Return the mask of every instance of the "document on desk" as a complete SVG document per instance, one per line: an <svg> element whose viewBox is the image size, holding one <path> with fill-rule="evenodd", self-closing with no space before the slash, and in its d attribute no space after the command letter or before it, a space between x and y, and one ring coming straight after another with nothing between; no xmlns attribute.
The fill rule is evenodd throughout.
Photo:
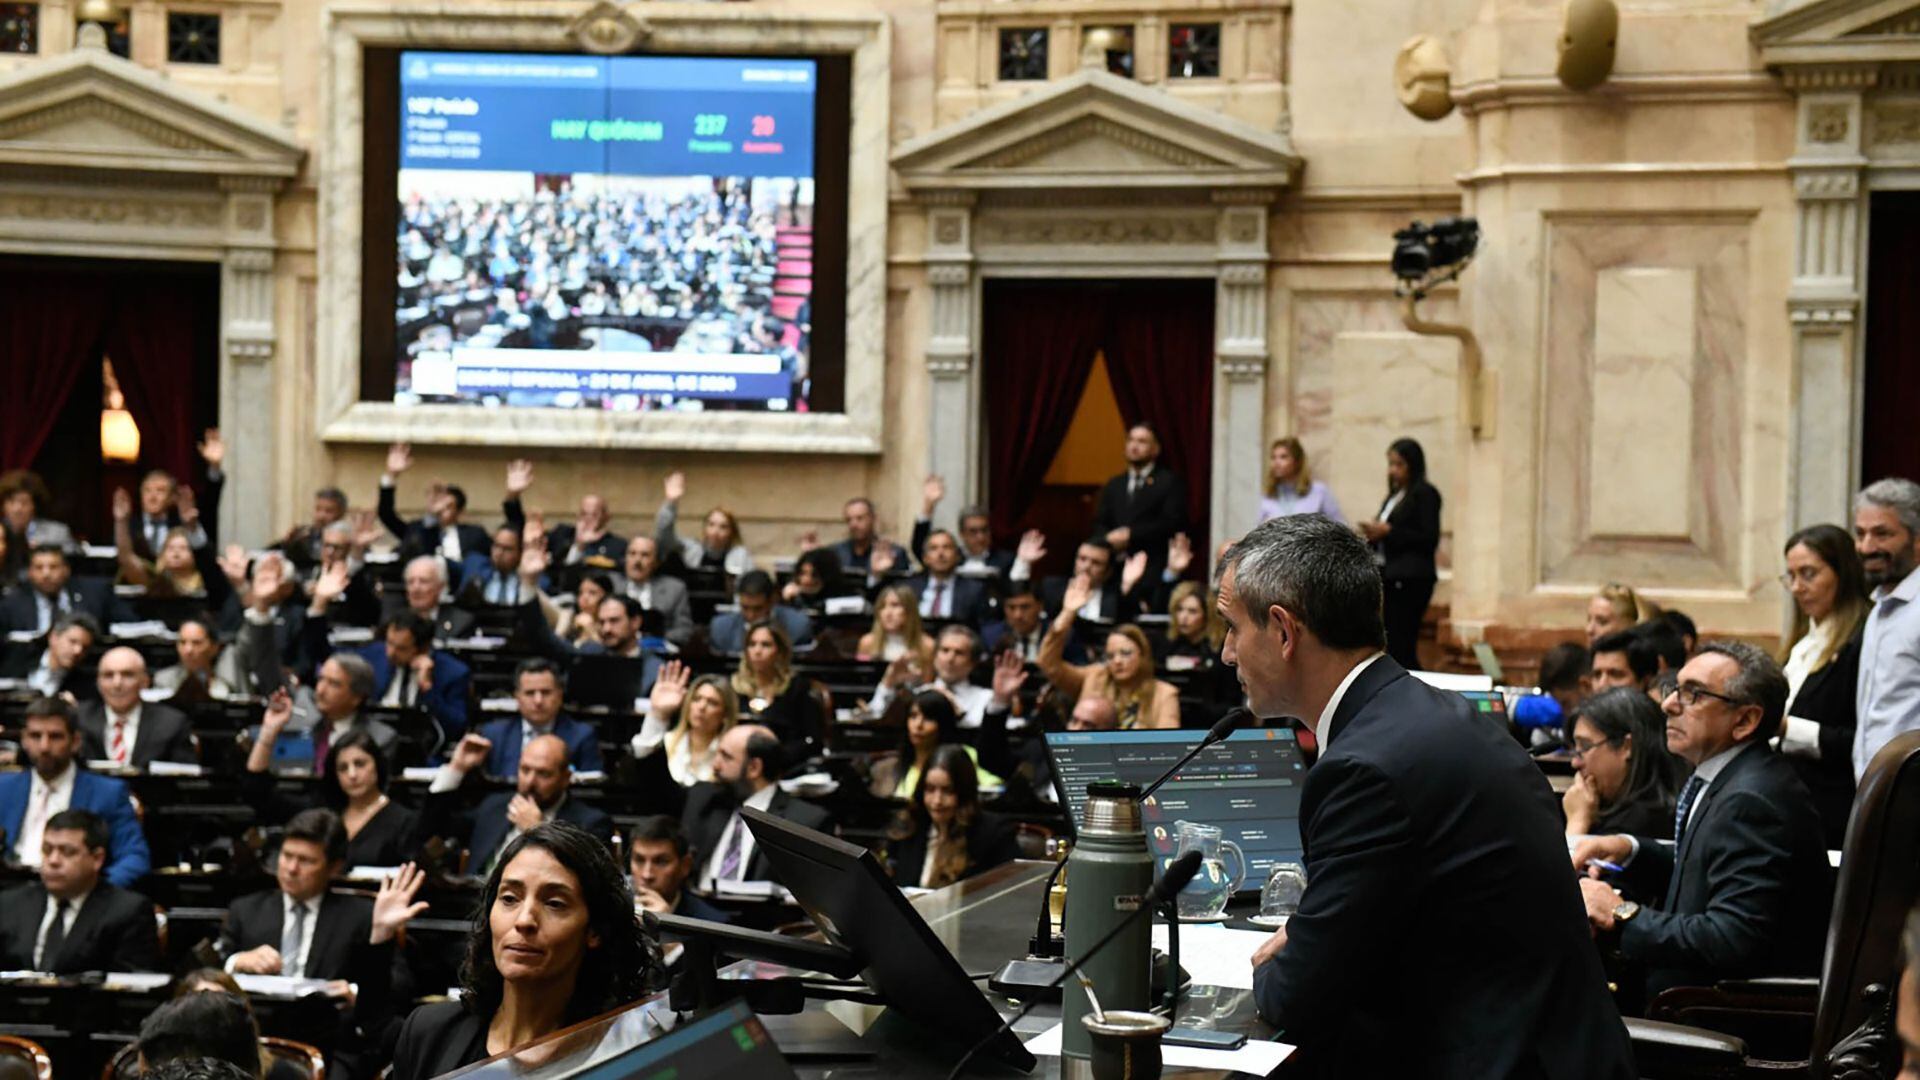
<svg viewBox="0 0 1920 1080"><path fill-rule="evenodd" d="M124 972L105 973L103 984L103 989L125 991L151 991L163 988L172 980L172 976L166 973Z"/></svg>
<svg viewBox="0 0 1920 1080"><path fill-rule="evenodd" d="M235 979L242 989L251 994L282 998L298 998L313 994L325 994L331 991L333 984L324 979L270 975L236 974Z"/></svg>
<svg viewBox="0 0 1920 1080"><path fill-rule="evenodd" d="M1253 989L1253 969L1250 962L1252 954L1272 936L1268 932L1229 929L1211 924L1182 924L1180 931L1180 963L1196 984L1238 989ZM1152 928L1151 944L1164 952L1168 949L1168 926L1156 923Z"/></svg>
<svg viewBox="0 0 1920 1080"><path fill-rule="evenodd" d="M1291 1055L1295 1047L1289 1044L1250 1037L1240 1049L1226 1051L1161 1044L1163 1063L1170 1067L1217 1070L1261 1076L1267 1076ZM1056 1024L1025 1042L1026 1049L1035 1056L1056 1057L1061 1055L1063 1025Z"/></svg>

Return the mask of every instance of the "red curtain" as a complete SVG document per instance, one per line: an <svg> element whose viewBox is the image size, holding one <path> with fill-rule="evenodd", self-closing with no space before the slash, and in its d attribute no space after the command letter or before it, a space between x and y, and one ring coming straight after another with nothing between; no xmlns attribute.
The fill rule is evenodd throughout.
<svg viewBox="0 0 1920 1080"><path fill-rule="evenodd" d="M127 406L141 432L141 460L144 467L165 469L180 482L191 484L197 473L194 370L195 325L193 317L200 295L186 283L148 279L117 289L104 341L106 357L110 358Z"/></svg>
<svg viewBox="0 0 1920 1080"><path fill-rule="evenodd" d="M982 348L989 455L988 490L994 492L992 528L1002 544L1009 542L1022 514L1032 502L1066 434L1109 321L1109 309L1105 298L1083 286L1051 283L993 282L987 283Z"/></svg>
<svg viewBox="0 0 1920 1080"><path fill-rule="evenodd" d="M84 368L96 359L104 299L96 279L84 274L6 274L4 289L0 289L0 369L5 369L7 392L0 395L0 468L30 467L42 449Z"/></svg>
<svg viewBox="0 0 1920 1080"><path fill-rule="evenodd" d="M1862 485L1890 476L1920 478L1920 445L1913 436L1914 418L1920 414L1920 267L1911 256L1920 239L1920 192L1882 192L1873 194L1871 204L1861 476Z"/></svg>
<svg viewBox="0 0 1920 1080"><path fill-rule="evenodd" d="M1102 343L1115 396L1125 424L1144 422L1155 428L1163 447L1162 461L1186 482L1188 494L1188 533L1198 553L1207 553L1207 508L1211 475L1214 283L1210 280L1129 284L1116 291L1109 325Z"/></svg>

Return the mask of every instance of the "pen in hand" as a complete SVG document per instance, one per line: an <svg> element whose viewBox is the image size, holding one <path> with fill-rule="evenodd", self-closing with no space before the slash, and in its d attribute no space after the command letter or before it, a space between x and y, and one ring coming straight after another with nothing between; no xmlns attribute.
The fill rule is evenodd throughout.
<svg viewBox="0 0 1920 1080"><path fill-rule="evenodd" d="M1606 860L1595 858L1591 858L1587 861L1587 865L1591 867L1597 866L1603 870L1614 873L1620 873L1624 872L1624 867Z"/></svg>

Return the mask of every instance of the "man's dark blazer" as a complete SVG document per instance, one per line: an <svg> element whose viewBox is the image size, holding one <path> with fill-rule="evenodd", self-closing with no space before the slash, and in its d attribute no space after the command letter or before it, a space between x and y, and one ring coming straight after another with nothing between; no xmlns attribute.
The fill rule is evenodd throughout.
<svg viewBox="0 0 1920 1080"><path fill-rule="evenodd" d="M708 863L739 803L724 784L708 782L694 785L688 791L686 804L682 814L683 829L690 842L695 860L694 881L702 880ZM767 812L802 826L825 832L831 831L831 818L827 811L815 805L791 797L776 788ZM743 876L743 880L769 880L774 876L761 848L756 844Z"/></svg>
<svg viewBox="0 0 1920 1080"><path fill-rule="evenodd" d="M872 554L879 549L882 541L876 537L865 554L855 552L852 539L844 539L829 546L839 560L845 573L869 573ZM912 569L910 552L896 544L892 544L895 562L891 575L895 576L904 575Z"/></svg>
<svg viewBox="0 0 1920 1080"><path fill-rule="evenodd" d="M63 588L70 611L89 615L99 623L103 633L113 621L128 621L132 614L113 594L111 584L103 580L73 576ZM0 618L8 633L39 630L37 592L29 585L21 585L0 597ZM57 611L51 621L58 621Z"/></svg>
<svg viewBox="0 0 1920 1080"><path fill-rule="evenodd" d="M441 536L445 527L435 518L424 516L408 521L400 517L397 510L395 488L382 486L378 494L377 514L383 524L401 543L402 562L422 554L436 554L440 551ZM486 528L463 521L452 526L458 532L462 557L477 552L485 553L490 550L491 540ZM456 563L449 566L450 572L457 573L461 567Z"/></svg>
<svg viewBox="0 0 1920 1080"><path fill-rule="evenodd" d="M25 679L33 675L41 665L46 653L44 637L28 643L6 643L0 654L0 678ZM70 693L79 701L97 700L97 675L92 660L82 659L80 666L70 669L61 677L56 693Z"/></svg>
<svg viewBox="0 0 1920 1080"><path fill-rule="evenodd" d="M465 797L460 789L452 791L429 794L423 804L422 837L449 836L461 841L469 852L467 872L476 875L495 855L513 829L506 814L516 790L493 791L468 812L461 809ZM555 820L568 822L611 844L613 820L597 807L569 794L560 804L554 815Z"/></svg>
<svg viewBox="0 0 1920 1080"><path fill-rule="evenodd" d="M320 979L343 979L358 984L359 992L354 1011L357 1017L378 1018L386 1015L391 986L396 943L370 944L373 902L363 897L330 891L323 894L311 937L305 970L297 974ZM285 911L282 892L273 888L237 898L230 906L220 934L218 951L224 958L263 945L281 948Z"/></svg>
<svg viewBox="0 0 1920 1080"><path fill-rule="evenodd" d="M676 645L684 646L691 638L694 630L689 594L685 583L676 578L655 573L650 579L651 604L645 606L662 614L664 621L664 636ZM637 590L641 586L623 577L617 582L616 591L638 599Z"/></svg>
<svg viewBox="0 0 1920 1080"><path fill-rule="evenodd" d="M616 569L622 566L629 540L609 532L597 540L583 546L581 563L596 557L607 561ZM576 526L572 524L562 524L553 528L548 534L548 550L556 567L562 566L575 543Z"/></svg>
<svg viewBox="0 0 1920 1080"><path fill-rule="evenodd" d="M478 731L493 744L485 769L490 776L513 777L517 774L522 749L523 719L519 716L487 722ZM601 771L604 767L596 730L593 726L563 713L556 718L552 731L568 745L570 764L575 771Z"/></svg>
<svg viewBox="0 0 1920 1080"><path fill-rule="evenodd" d="M305 609L291 597L276 609L271 626L253 623L246 616L236 596L228 601L220 617L221 632L233 635L236 648L240 650L242 665L253 685L250 691L265 696L278 686L283 672L291 672L310 680L313 670L330 655L331 647L325 647L317 657L309 654Z"/></svg>
<svg viewBox="0 0 1920 1080"><path fill-rule="evenodd" d="M435 643L439 644L449 640L466 639L473 635L478 624L477 618L472 612L451 603L440 603L433 618ZM404 594L397 594L385 599L382 610L382 620L407 608Z"/></svg>
<svg viewBox="0 0 1920 1080"><path fill-rule="evenodd" d="M1793 755L1787 758L1809 790L1822 819L1826 846L1834 851L1844 847L1845 832L1857 786L1852 771L1852 748L1857 722L1855 689L1858 681L1864 619L1851 640L1839 650L1828 664L1807 676L1787 709L1787 715L1817 722L1820 726L1818 760Z"/></svg>
<svg viewBox="0 0 1920 1080"><path fill-rule="evenodd" d="M434 649L431 653L434 667L433 684L427 691L416 695L416 704L438 722L448 740L456 742L466 730L472 671L467 664L444 650ZM373 669L375 691L364 705L377 708L387 693L395 674L388 657L384 640L377 641L349 650L365 660ZM327 640L331 629L330 620L326 616L308 617L304 633L307 638L306 651L311 655L325 657L331 652Z"/></svg>
<svg viewBox="0 0 1920 1080"><path fill-rule="evenodd" d="M75 916L60 950L43 960L42 970L64 975L93 971L142 972L158 970L161 962L153 904L145 897L101 881L97 884ZM9 970L34 970L33 955L39 927L46 914L49 896L43 884L35 880L0 893L0 967Z"/></svg>
<svg viewBox="0 0 1920 1080"><path fill-rule="evenodd" d="M713 652L735 655L744 652L748 628L746 621L738 610L717 613L708 627L708 645ZM803 610L777 602L771 609L771 622L785 632L793 645L803 645L813 640L813 622Z"/></svg>
<svg viewBox="0 0 1920 1080"><path fill-rule="evenodd" d="M322 547L323 531L309 523L296 526L273 547L280 551L295 568L304 574L320 564L323 552Z"/></svg>
<svg viewBox="0 0 1920 1080"><path fill-rule="evenodd" d="M104 880L123 889L129 887L146 874L150 867L150 850L125 782L78 767L68 809L86 809L102 817L109 827L108 862L102 874ZM29 770L0 775L0 844L8 854L23 825L31 790L32 774Z"/></svg>
<svg viewBox="0 0 1920 1080"><path fill-rule="evenodd" d="M129 760L134 767L144 769L155 760L185 764L199 764L199 759L192 742L192 727L185 713L164 704L141 702L139 726ZM107 756L107 713L104 703L96 701L82 704L77 712L85 741L84 753L89 760L104 760Z"/></svg>
<svg viewBox="0 0 1920 1080"><path fill-rule="evenodd" d="M1326 727L1319 758L1304 778L1299 807L1308 886L1281 953L1254 973L1258 1013L1301 1049L1302 1075L1361 1076L1390 1067L1401 1074L1466 1079L1514 1077L1634 1077L1631 1048L1587 927L1584 906L1567 853L1557 800L1542 773L1518 744L1477 717L1462 697L1418 682L1389 657L1381 656L1355 678Z"/></svg>
<svg viewBox="0 0 1920 1080"><path fill-rule="evenodd" d="M1167 546L1172 537L1186 528L1188 511L1186 487L1182 478L1163 463L1156 463L1139 490L1132 495L1128 493L1129 473L1124 472L1109 480L1103 488L1097 504L1091 533L1102 536L1119 526L1131 529L1126 552L1117 552L1112 573L1117 577L1120 563L1130 552L1147 551L1150 571L1154 575L1165 562Z"/></svg>
<svg viewBox="0 0 1920 1080"><path fill-rule="evenodd" d="M211 472L203 482L194 486L200 526L207 540L198 550L219 551L217 526L221 499L224 486L224 472ZM136 508L128 523L131 536L130 550L135 556L149 564L158 560L147 538L147 517L144 512ZM169 505L163 520L169 529L180 526L182 522L178 507Z"/></svg>
<svg viewBox="0 0 1920 1080"><path fill-rule="evenodd" d="M1004 649L1013 649L1019 636L1005 620L989 622L981 628L982 644L983 650L990 656L996 655ZM1043 613L1041 620L1033 633L1033 643L1036 657L1039 644L1043 640L1049 624Z"/></svg>
<svg viewBox="0 0 1920 1080"><path fill-rule="evenodd" d="M949 578L949 620L977 628L988 611L988 594L986 586L980 580L956 573ZM930 584L929 575L923 571L907 579L905 584L924 600Z"/></svg>
<svg viewBox="0 0 1920 1080"><path fill-rule="evenodd" d="M1422 480L1412 484L1386 520L1392 530L1373 547L1386 559L1381 573L1384 580L1433 581L1437 579L1436 551L1440 540L1442 497L1432 484Z"/></svg>
<svg viewBox="0 0 1920 1080"><path fill-rule="evenodd" d="M1732 758L1699 797L1703 800L1676 848L1645 836L1621 879L1644 895L1664 897L1657 909L1645 908L1620 928L1620 952L1647 967L1647 997L1674 986L1707 986L1733 977L1817 975L1828 929L1834 879L1819 821L1810 795L1789 764L1766 744L1752 744Z"/></svg>
<svg viewBox="0 0 1920 1080"><path fill-rule="evenodd" d="M933 530L931 520L918 518L915 523L910 542L912 553L916 559L924 563L924 551L926 543ZM1001 580L1005 581L1017 557L1015 552L1003 549L990 549L984 561L998 573ZM963 565L969 557L965 547L961 544L960 548Z"/></svg>

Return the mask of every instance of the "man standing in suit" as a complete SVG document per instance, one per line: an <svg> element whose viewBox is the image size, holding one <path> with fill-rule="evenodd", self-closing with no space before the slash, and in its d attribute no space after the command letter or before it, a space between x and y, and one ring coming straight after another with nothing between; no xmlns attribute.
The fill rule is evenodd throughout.
<svg viewBox="0 0 1920 1080"><path fill-rule="evenodd" d="M1181 477L1158 462L1162 449L1155 430L1147 423L1136 423L1129 428L1124 450L1128 470L1107 482L1097 504L1093 527L1096 535L1102 535L1121 559L1132 552L1141 551L1148 553L1148 580L1157 579L1170 539L1185 528L1187 517L1187 492Z"/></svg>
<svg viewBox="0 0 1920 1080"><path fill-rule="evenodd" d="M1785 674L1767 654L1743 642L1712 642L1680 670L1678 687L1665 698L1667 748L1695 768L1678 797L1672 846L1649 837L1607 836L1584 839L1573 851L1574 866L1594 875L1581 881L1589 918L1597 932L1618 930L1620 954L1647 967L1647 998L1673 986L1710 986L1726 978L1815 975L1822 958L1832 896L1832 875L1817 811L1797 772L1770 745L1782 724L1788 691ZM1625 867L1620 879L1639 895L1662 898L1645 906L1624 900L1601 879L1597 859Z"/></svg>
<svg viewBox="0 0 1920 1080"><path fill-rule="evenodd" d="M33 700L26 708L20 742L34 768L0 776L0 831L15 862L35 869L41 864L45 830L52 819L66 809L85 809L103 818L109 826L106 878L114 885L126 889L147 873L150 865L149 850L125 782L82 770L76 762L82 738L73 706L60 698L43 697Z"/></svg>
<svg viewBox="0 0 1920 1080"><path fill-rule="evenodd" d="M459 813L460 789L474 770L480 768L494 748L484 736L468 734L434 776L424 811L427 835L458 835L468 852L467 873L485 877L496 857L519 835L546 821L567 821L611 844L613 822L603 811L569 794L573 773L566 744L556 736L544 735L531 740L518 758L515 790L490 793L468 814Z"/></svg>
<svg viewBox="0 0 1920 1080"><path fill-rule="evenodd" d="M600 771L604 768L595 728L561 712L565 686L558 666L548 659L537 657L521 661L514 673L514 695L521 714L516 718L497 720L483 725L479 732L492 749L486 761L486 772L493 776L515 776L524 747L543 735L556 735L567 749L567 759L583 771Z"/></svg>
<svg viewBox="0 0 1920 1080"><path fill-rule="evenodd" d="M157 970L160 959L153 905L147 898L101 880L111 834L104 819L84 809L69 809L50 817L44 830L39 880L0 893L0 969L50 972L65 975L94 971L137 972Z"/></svg>
<svg viewBox="0 0 1920 1080"><path fill-rule="evenodd" d="M691 847L679 822L667 815L651 815L639 819L627 834L629 869L637 907L658 914L673 914L722 923L730 922L731 918L726 912L684 888L695 870Z"/></svg>
<svg viewBox="0 0 1920 1080"><path fill-rule="evenodd" d="M986 613L987 597L985 586L977 579L959 575L960 549L954 535L942 529L930 532L924 546L924 571L907 579L907 585L920 597L920 613L924 619L947 620L975 627Z"/></svg>
<svg viewBox="0 0 1920 1080"><path fill-rule="evenodd" d="M1301 1049L1294 1065L1303 1075L1356 1076L1389 1071L1430 1078L1633 1077L1631 1048L1582 917L1579 891L1569 871L1557 800L1537 767L1513 739L1478 720L1462 697L1423 685L1385 655L1381 578L1365 545L1352 531L1317 514L1273 519L1257 527L1225 554L1219 573L1219 608L1228 628L1222 660L1236 667L1256 717L1304 719L1323 748L1299 793L1299 814L1308 885L1296 915L1255 953L1254 997L1261 1016Z"/></svg>
<svg viewBox="0 0 1920 1080"><path fill-rule="evenodd" d="M65 549L55 544L41 544L30 551L27 572L27 587L13 589L0 604L7 631L38 634L47 632L63 614L85 614L104 625L121 612L105 582L86 580L74 582Z"/></svg>
<svg viewBox="0 0 1920 1080"><path fill-rule="evenodd" d="M691 638L694 627L688 593L684 583L675 578L656 576L660 563L657 540L650 536L635 536L625 547L623 568L624 580L619 587L624 594L638 602L643 609L662 612L664 624L664 636L675 645L684 647Z"/></svg>
<svg viewBox="0 0 1920 1080"><path fill-rule="evenodd" d="M754 724L739 724L725 732L715 750L714 781L695 785L689 791L681 822L692 843L700 883L711 892L716 882L768 881L773 875L738 809L749 806L823 832L830 828L830 817L824 809L788 796L777 784L783 765L781 743L769 728Z"/></svg>
<svg viewBox="0 0 1920 1080"><path fill-rule="evenodd" d="M145 660L137 650L123 646L108 650L99 660L96 684L101 700L80 706L79 721L85 735L85 753L89 760L108 760L116 765L144 770L155 760L184 764L199 764L187 715L164 704L144 704L140 693L150 685Z"/></svg>

